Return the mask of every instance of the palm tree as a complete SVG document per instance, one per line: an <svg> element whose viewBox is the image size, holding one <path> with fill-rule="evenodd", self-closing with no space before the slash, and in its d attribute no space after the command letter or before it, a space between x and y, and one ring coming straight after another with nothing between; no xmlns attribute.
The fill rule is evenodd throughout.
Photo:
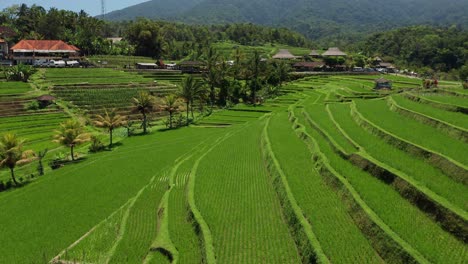
<svg viewBox="0 0 468 264"><path fill-rule="evenodd" d="M215 94L215 88L218 82L218 71L216 65L217 61L219 57L218 53L215 51L213 47L210 47L207 52L206 57L207 57L205 62L206 62L207 71L204 73L203 77L209 86L210 90L210 105L212 111L214 104L216 95Z"/></svg>
<svg viewBox="0 0 468 264"><path fill-rule="evenodd" d="M111 109L110 112L106 109L104 109L104 115L97 115L95 116L95 120L94 122L95 126L106 129L109 132L110 140L109 148L111 148L113 143L113 130L116 128L120 127L125 126L127 122L125 117L118 114L117 115L116 109Z"/></svg>
<svg viewBox="0 0 468 264"><path fill-rule="evenodd" d="M253 105L257 104L256 103L256 92L261 89L261 82L260 77L262 69L261 58L260 54L258 50L255 50L249 64L249 71L248 73L250 81L250 85L249 85L251 92L251 97Z"/></svg>
<svg viewBox="0 0 468 264"><path fill-rule="evenodd" d="M0 168L5 167L10 169L12 179L16 186L18 183L16 180L14 170L17 165L20 166L28 163L35 160L35 153L31 150L23 150L24 140L19 139L15 134L8 133L0 137Z"/></svg>
<svg viewBox="0 0 468 264"><path fill-rule="evenodd" d="M172 123L173 115L179 108L178 99L176 95L172 94L167 96L164 98L164 104L162 107L163 110L168 112L169 114L169 128L171 128L172 130L173 126Z"/></svg>
<svg viewBox="0 0 468 264"><path fill-rule="evenodd" d="M60 124L59 130L56 130L55 133L53 142L54 142L70 147L72 160L74 161L74 147L80 144L90 141L90 134L84 131L84 126L80 122L76 120L70 119Z"/></svg>
<svg viewBox="0 0 468 264"><path fill-rule="evenodd" d="M147 132L147 128L148 124L147 115L153 111L155 107L155 98L152 96L147 92L142 91L138 93L138 96L133 98L133 107L132 112L139 113L142 115L143 119L142 125L143 129L143 133L146 134Z"/></svg>
<svg viewBox="0 0 468 264"><path fill-rule="evenodd" d="M204 92L204 90L202 84L198 81L194 79L192 75L189 75L189 76L183 79L181 88L179 92L179 96L183 98L186 104L186 117L187 127L189 124L189 111L191 111L192 117L194 120L193 109L194 100L201 97Z"/></svg>

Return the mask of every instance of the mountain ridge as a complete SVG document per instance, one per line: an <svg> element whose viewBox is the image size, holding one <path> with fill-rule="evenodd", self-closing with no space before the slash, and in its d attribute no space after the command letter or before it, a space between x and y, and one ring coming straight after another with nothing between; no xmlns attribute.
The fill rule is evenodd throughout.
<svg viewBox="0 0 468 264"><path fill-rule="evenodd" d="M286 27L297 31L312 39L316 39L343 34L355 34L375 32L381 30L386 30L402 26L421 24L442 25L458 25L464 27L468 27L468 1L456 0L395 0L391 2L382 0L336 0L332 1L322 0L188 0L171 1L166 0L153 0L107 14L105 19L113 21L134 19L138 17L142 17L198 24L251 23L263 25Z"/></svg>

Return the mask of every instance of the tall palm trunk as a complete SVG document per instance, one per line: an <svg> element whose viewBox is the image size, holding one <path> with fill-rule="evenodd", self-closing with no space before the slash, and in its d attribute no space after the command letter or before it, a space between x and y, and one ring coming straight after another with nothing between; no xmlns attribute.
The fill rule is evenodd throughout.
<svg viewBox="0 0 468 264"><path fill-rule="evenodd" d="M18 185L18 183L15 177L14 168L12 167L10 167L11 176L15 185Z"/></svg>
<svg viewBox="0 0 468 264"><path fill-rule="evenodd" d="M146 134L147 132L147 118L146 113L143 112L142 115L143 113L143 133Z"/></svg>
<svg viewBox="0 0 468 264"><path fill-rule="evenodd" d="M192 119L193 120L194 120L194 116L193 105L194 103L192 99L190 103L190 108Z"/></svg>
<svg viewBox="0 0 468 264"><path fill-rule="evenodd" d="M215 96L215 89L214 85L211 85L210 90L210 103L211 113L212 111L214 106Z"/></svg>
<svg viewBox="0 0 468 264"><path fill-rule="evenodd" d="M110 137L110 141L109 148L112 148L113 142L113 129L109 129Z"/></svg>
<svg viewBox="0 0 468 264"><path fill-rule="evenodd" d="M173 114L171 110L169 113L170 117L169 124L169 128L172 129L173 127L172 123L173 125L172 121L173 117Z"/></svg>
<svg viewBox="0 0 468 264"><path fill-rule="evenodd" d="M75 161L74 156L74 145L70 145L71 153L72 162L73 161Z"/></svg>
<svg viewBox="0 0 468 264"><path fill-rule="evenodd" d="M186 112L186 125L189 126L189 109L190 111L189 106L189 101L187 101L186 104L187 109Z"/></svg>

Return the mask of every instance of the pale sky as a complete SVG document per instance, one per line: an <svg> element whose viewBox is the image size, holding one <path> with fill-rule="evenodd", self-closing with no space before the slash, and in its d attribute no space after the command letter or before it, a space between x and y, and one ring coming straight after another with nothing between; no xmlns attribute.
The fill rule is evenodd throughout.
<svg viewBox="0 0 468 264"><path fill-rule="evenodd" d="M34 4L42 6L48 10L51 7L55 7L59 9L65 9L75 11L85 10L89 14L93 16L101 14L101 0L0 0L0 10L15 4L20 4L24 3L30 6ZM105 0L107 12L124 8L129 6L148 1L149 0Z"/></svg>

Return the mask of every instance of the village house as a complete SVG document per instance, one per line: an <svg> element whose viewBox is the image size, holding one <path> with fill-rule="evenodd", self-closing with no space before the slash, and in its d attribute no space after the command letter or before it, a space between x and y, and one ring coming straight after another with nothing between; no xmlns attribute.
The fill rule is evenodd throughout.
<svg viewBox="0 0 468 264"><path fill-rule="evenodd" d="M292 60L300 58L301 57L295 56L288 50L286 49L280 49L276 55L272 56L273 59L288 60Z"/></svg>
<svg viewBox="0 0 468 264"><path fill-rule="evenodd" d="M377 90L391 90L392 88L392 83L391 81L384 78L380 78L376 80L375 81L375 85L374 89Z"/></svg>
<svg viewBox="0 0 468 264"><path fill-rule="evenodd" d="M293 68L298 72L304 72L317 71L321 71L325 65L325 63L320 61L317 61L313 62L298 62L294 64L293 63Z"/></svg>
<svg viewBox="0 0 468 264"><path fill-rule="evenodd" d="M36 60L80 60L80 49L72 45L70 45L60 40L22 40L11 48L11 56L13 60L16 64L22 63L31 65L35 63Z"/></svg>
<svg viewBox="0 0 468 264"><path fill-rule="evenodd" d="M347 55L346 53L342 52L339 48L335 47L331 47L320 56L327 57L346 57Z"/></svg>
<svg viewBox="0 0 468 264"><path fill-rule="evenodd" d="M182 72L183 73L200 73L204 71L205 69L206 68L204 63L200 61L184 61L179 63L178 67Z"/></svg>
<svg viewBox="0 0 468 264"><path fill-rule="evenodd" d="M309 56L313 58L320 58L321 56L318 52L317 50L313 50L309 53L308 57Z"/></svg>
<svg viewBox="0 0 468 264"><path fill-rule="evenodd" d="M4 60L8 58L8 45L7 41L1 38L0 39L0 60Z"/></svg>

